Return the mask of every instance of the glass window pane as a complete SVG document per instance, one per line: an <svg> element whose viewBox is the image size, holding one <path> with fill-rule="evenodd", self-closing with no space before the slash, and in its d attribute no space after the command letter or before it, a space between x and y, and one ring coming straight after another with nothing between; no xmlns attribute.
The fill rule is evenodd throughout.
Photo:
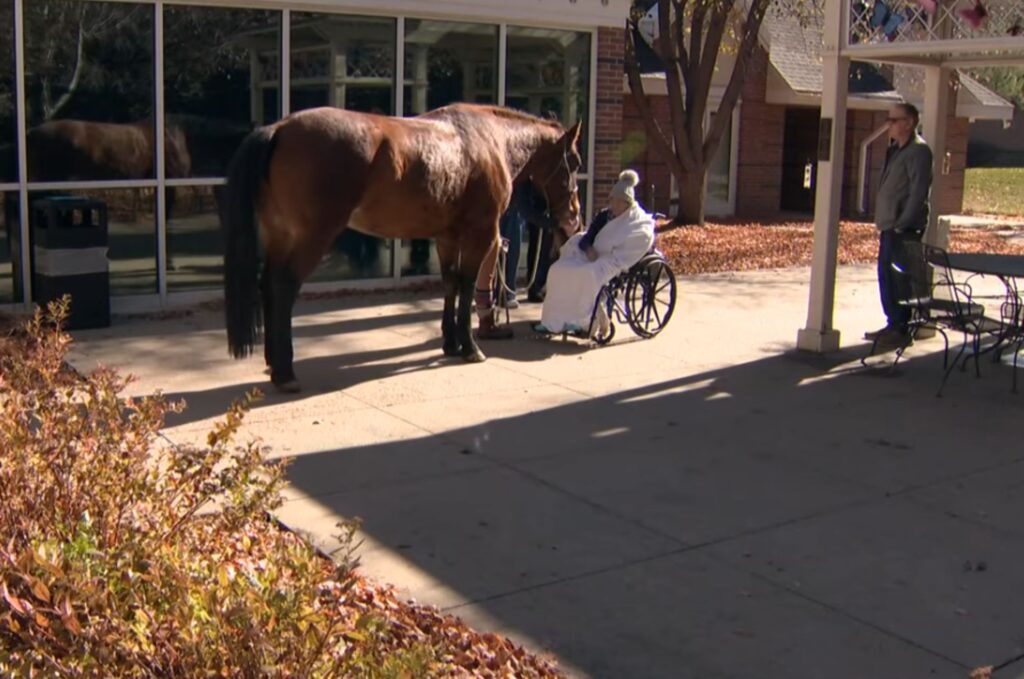
<svg viewBox="0 0 1024 679"><path fill-rule="evenodd" d="M29 194L30 204L40 198L62 195L86 196L106 203L108 214L108 227L110 282L111 296L143 294L154 294L158 292L157 281L155 201L153 188L140 189L86 190L71 190L63 192L33 192Z"/></svg>
<svg viewBox="0 0 1024 679"><path fill-rule="evenodd" d="M330 106L358 111L390 115L394 112L396 22L392 19L367 18L343 15L293 12L291 23L291 110L295 111L322 106Z"/></svg>
<svg viewBox="0 0 1024 679"><path fill-rule="evenodd" d="M497 50L498 28L492 25L441 21L409 20L406 24L405 49L405 115L418 114L455 102L497 103Z"/></svg>
<svg viewBox="0 0 1024 679"><path fill-rule="evenodd" d="M12 303L21 301L20 269L18 265L20 253L19 214L20 210L17 192L0 192L0 202L2 206L0 213L0 303Z"/></svg>
<svg viewBox="0 0 1024 679"><path fill-rule="evenodd" d="M492 25L441 21L407 20L405 42L404 115L416 115L454 102L497 103L498 27ZM422 240L402 240L401 275L439 274L439 267L435 251L430 241Z"/></svg>
<svg viewBox="0 0 1024 679"><path fill-rule="evenodd" d="M294 12L292 16L291 41L291 107L293 111L322 106L331 106L354 111L390 115L394 114L396 26L395 20L331 14ZM326 257L311 277L312 282L389 277L393 275L391 242L346 229L335 241Z"/></svg>
<svg viewBox="0 0 1024 679"><path fill-rule="evenodd" d="M25 85L29 132L26 144L30 181L96 180L153 178L154 174L153 121L153 49L154 5L130 3L84 2L77 0L35 0L25 3Z"/></svg>
<svg viewBox="0 0 1024 679"><path fill-rule="evenodd" d="M15 143L16 135L16 115L14 49L13 0L0 0L0 183L17 181L17 156Z"/></svg>
<svg viewBox="0 0 1024 679"><path fill-rule="evenodd" d="M728 125L725 130L717 150L708 168L707 195L709 202L713 202L718 206L727 206L729 197L729 183L730 175L732 126Z"/></svg>
<svg viewBox="0 0 1024 679"><path fill-rule="evenodd" d="M544 117L551 116L567 127L583 120L579 149L586 168L587 130L587 117L589 104L590 56L591 37L589 33L540 28L510 26L508 30L506 68L506 105Z"/></svg>
<svg viewBox="0 0 1024 679"><path fill-rule="evenodd" d="M392 241L369 236L347 228L335 240L332 246L310 278L311 281L329 281L362 279L385 278L393 276L392 257Z"/></svg>
<svg viewBox="0 0 1024 679"><path fill-rule="evenodd" d="M224 186L196 186L192 187L168 187L166 191L168 215L167 226L167 272L168 290L175 291L205 289L218 289L222 286L223 256L223 243L219 220L219 198Z"/></svg>
<svg viewBox="0 0 1024 679"><path fill-rule="evenodd" d="M224 176L228 162L241 140L255 125L272 122L279 118L279 54L281 13L277 11L168 6L164 11L165 124L168 137L165 160L167 178Z"/></svg>

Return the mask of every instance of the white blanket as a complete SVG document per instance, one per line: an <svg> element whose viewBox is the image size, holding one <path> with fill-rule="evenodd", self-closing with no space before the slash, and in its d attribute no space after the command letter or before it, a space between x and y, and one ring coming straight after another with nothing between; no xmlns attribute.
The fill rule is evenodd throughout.
<svg viewBox="0 0 1024 679"><path fill-rule="evenodd" d="M583 234L576 234L565 243L560 251L560 258L551 267L547 283L547 292L542 313L542 325L550 331L557 332L588 329L596 298L601 288L616 275L632 266L645 255L654 243L654 223L652 217L635 203L631 208L607 223L597 235L593 246L600 256L592 263L578 246Z"/></svg>

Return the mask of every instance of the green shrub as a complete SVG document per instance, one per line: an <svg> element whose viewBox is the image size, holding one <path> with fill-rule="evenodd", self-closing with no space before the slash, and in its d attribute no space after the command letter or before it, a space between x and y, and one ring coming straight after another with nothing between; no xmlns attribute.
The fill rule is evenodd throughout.
<svg viewBox="0 0 1024 679"><path fill-rule="evenodd" d="M9 676L118 677L408 677L434 674L436 651L429 643L393 642L391 628L372 612L344 605L354 582L348 563L334 564L267 520L268 513L280 505L283 465L268 461L261 446L231 444L253 395L232 408L201 448L170 445L158 435L166 413L175 408L159 397L124 398L125 379L105 368L81 377L64 363L70 339L58 327L68 310L66 301L31 319L22 333L0 346L0 675Z"/></svg>

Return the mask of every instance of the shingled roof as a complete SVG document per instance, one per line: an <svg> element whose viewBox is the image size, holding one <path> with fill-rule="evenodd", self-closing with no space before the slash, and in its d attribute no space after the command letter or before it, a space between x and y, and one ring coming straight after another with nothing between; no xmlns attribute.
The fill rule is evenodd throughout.
<svg viewBox="0 0 1024 679"><path fill-rule="evenodd" d="M823 17L819 14L813 14L798 21L794 17L769 11L763 22L760 39L768 53L770 63L792 91L800 95L820 96L823 86L823 70L821 56ZM848 85L851 98L862 100L920 102L923 98L923 87L918 69L898 66L884 70L874 63L853 61L851 65ZM957 108L961 115L983 118L1012 118L1013 105L965 73L960 72L959 77L965 97L961 97ZM664 73L663 63L653 49L642 39L637 39L637 54L642 73Z"/></svg>
<svg viewBox="0 0 1024 679"><path fill-rule="evenodd" d="M812 18L804 25L790 17L769 13L765 17L762 27L761 39L769 53L769 60L790 87L796 92L802 94L821 94L823 83L823 72L820 54L820 47L822 43L822 25ZM849 88L850 95L874 95L898 99L899 95L895 88L876 65L863 62L852 62L850 71Z"/></svg>

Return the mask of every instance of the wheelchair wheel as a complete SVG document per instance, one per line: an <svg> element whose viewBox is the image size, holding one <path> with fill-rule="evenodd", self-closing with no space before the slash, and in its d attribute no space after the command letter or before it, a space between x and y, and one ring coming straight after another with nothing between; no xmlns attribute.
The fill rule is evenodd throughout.
<svg viewBox="0 0 1024 679"><path fill-rule="evenodd" d="M650 338L658 334L667 324L673 313L676 300L676 280L667 263L661 259L653 258L636 268L628 283L625 291L629 325L639 337Z"/></svg>

